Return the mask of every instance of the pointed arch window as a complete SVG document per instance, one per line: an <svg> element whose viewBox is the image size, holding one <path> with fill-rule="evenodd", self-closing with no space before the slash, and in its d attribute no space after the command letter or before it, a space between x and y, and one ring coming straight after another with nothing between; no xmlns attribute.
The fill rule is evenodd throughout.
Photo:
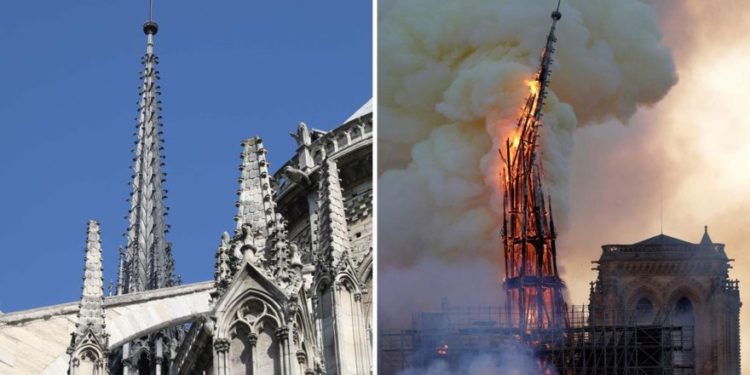
<svg viewBox="0 0 750 375"><path fill-rule="evenodd" d="M695 319L694 312L694 308L692 302L686 297L681 297L676 303L674 308L673 319L673 324L681 326L694 325Z"/></svg>
<svg viewBox="0 0 750 375"><path fill-rule="evenodd" d="M142 352L139 358L137 363L138 373L141 374L148 374L151 372L150 367L149 359L147 354L144 352Z"/></svg>
<svg viewBox="0 0 750 375"><path fill-rule="evenodd" d="M636 324L641 325L646 325L653 324L654 314L654 308L652 302L646 297L642 297L636 302L635 313L635 320Z"/></svg>

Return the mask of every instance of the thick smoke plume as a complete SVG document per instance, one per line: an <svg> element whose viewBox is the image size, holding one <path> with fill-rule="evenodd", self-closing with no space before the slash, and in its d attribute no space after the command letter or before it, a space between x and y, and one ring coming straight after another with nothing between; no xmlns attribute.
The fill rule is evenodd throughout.
<svg viewBox="0 0 750 375"><path fill-rule="evenodd" d="M514 123L529 88L525 82L533 78L550 24L555 1L491 0L403 0L382 3L379 25L379 218L380 306L395 306L381 309L381 324L404 322L404 314L432 304L447 291L402 282L440 279L439 271L467 276L450 282L473 286L478 279L482 286L489 280L499 280L501 267L499 157L497 151ZM558 42L544 118L542 154L545 171L545 188L551 193L557 224L565 230L569 193L569 161L573 148L573 133L579 126L611 120L626 123L640 106L657 103L677 81L670 50L662 44L656 14L652 7L637 0L563 1L557 32ZM400 310L397 298L410 300L410 310ZM478 262L490 265L476 268Z"/></svg>

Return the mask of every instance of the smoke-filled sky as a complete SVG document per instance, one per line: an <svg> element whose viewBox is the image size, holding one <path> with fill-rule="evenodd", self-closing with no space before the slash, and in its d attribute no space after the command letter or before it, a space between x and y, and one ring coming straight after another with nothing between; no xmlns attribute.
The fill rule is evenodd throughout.
<svg viewBox="0 0 750 375"><path fill-rule="evenodd" d="M743 251L750 238L747 215L750 177L746 163L750 160L750 122L745 111L746 87L750 87L750 40L744 37L750 30L750 11L737 0L709 2L671 0L645 3L637 0L588 2L563 1L550 99L545 111L543 152L548 190L552 192L556 218L564 227L559 238L559 259L573 304L587 304L588 282L596 278L589 262L599 257L603 243L633 243L657 234L663 224L663 233L697 243L706 224L714 241L726 243L729 256L736 259L731 277L740 278L750 270L750 257ZM392 1L381 3L379 18L379 103L380 169L379 202L380 322L384 328L409 322L408 312L437 307L442 296L461 304L488 304L500 302L501 248L498 226L496 142L502 139L509 119L516 115L527 89L523 82L533 74L550 23L549 14L555 1L466 1L429 1L430 7L419 1ZM750 298L748 286L741 284L743 301ZM747 335L743 335L743 347L750 345ZM750 318L744 308L743 323Z"/></svg>

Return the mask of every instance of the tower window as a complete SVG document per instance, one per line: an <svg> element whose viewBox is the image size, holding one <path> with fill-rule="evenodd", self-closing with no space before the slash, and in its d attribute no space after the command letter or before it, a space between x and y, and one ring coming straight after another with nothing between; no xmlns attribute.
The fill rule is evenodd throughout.
<svg viewBox="0 0 750 375"><path fill-rule="evenodd" d="M653 314L654 308L652 303L647 297L641 297L636 304L635 313L635 322L639 325L644 325L653 324Z"/></svg>
<svg viewBox="0 0 750 375"><path fill-rule="evenodd" d="M685 297L681 297L675 305L673 317L673 324L682 326L686 325L694 325L694 311L693 306L690 300Z"/></svg>

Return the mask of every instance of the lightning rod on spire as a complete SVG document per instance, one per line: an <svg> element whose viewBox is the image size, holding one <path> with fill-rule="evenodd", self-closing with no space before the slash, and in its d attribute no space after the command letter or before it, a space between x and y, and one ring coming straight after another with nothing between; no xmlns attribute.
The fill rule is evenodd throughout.
<svg viewBox="0 0 750 375"><path fill-rule="evenodd" d="M145 22L143 26L143 30L146 35L154 35L157 33L158 29L158 24L154 21L153 20L153 0L149 0L149 16L148 21Z"/></svg>

